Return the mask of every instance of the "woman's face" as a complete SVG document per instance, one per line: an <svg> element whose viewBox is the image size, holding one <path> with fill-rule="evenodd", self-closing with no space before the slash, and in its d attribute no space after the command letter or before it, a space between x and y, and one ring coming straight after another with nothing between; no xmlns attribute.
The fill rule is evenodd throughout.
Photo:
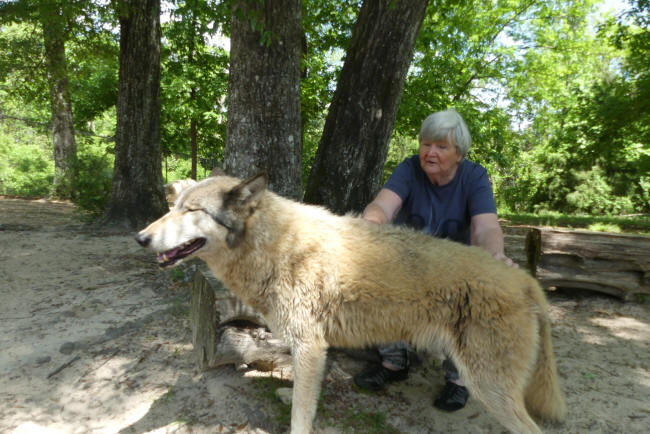
<svg viewBox="0 0 650 434"><path fill-rule="evenodd" d="M433 141L427 140L421 140L419 148L419 156L421 167L433 183L439 185L443 185L451 181L455 174L456 170L463 157L458 152L456 146L450 144L448 140Z"/></svg>

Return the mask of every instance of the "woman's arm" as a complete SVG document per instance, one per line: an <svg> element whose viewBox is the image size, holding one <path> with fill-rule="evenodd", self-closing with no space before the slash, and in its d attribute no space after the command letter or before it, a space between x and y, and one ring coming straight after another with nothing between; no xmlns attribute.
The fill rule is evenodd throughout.
<svg viewBox="0 0 650 434"><path fill-rule="evenodd" d="M402 206L403 200L395 193L388 189L382 189L371 203L365 208L362 217L366 220L378 224L383 224L392 222L392 221Z"/></svg>
<svg viewBox="0 0 650 434"><path fill-rule="evenodd" d="M495 258L503 261L510 266L518 267L519 266L504 254L504 242L503 233L496 214L494 212L474 215L471 220L471 244L482 247L492 254Z"/></svg>

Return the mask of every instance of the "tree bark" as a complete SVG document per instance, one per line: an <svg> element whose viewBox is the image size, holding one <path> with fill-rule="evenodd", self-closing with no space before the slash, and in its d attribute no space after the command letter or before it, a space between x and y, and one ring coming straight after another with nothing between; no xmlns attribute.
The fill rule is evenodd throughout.
<svg viewBox="0 0 650 434"><path fill-rule="evenodd" d="M163 189L160 125L160 0L123 0L118 3L120 27L120 59L114 174L112 191L108 209L102 221L107 224L117 225L130 229L136 229L157 218L168 210Z"/></svg>
<svg viewBox="0 0 650 434"><path fill-rule="evenodd" d="M46 58L50 95L53 147L55 169L53 195L60 198L72 198L74 181L76 176L76 168L77 148L75 139L72 110L66 61L65 42L65 24L58 11L45 8L52 13L46 17L42 17L43 38Z"/></svg>
<svg viewBox="0 0 650 434"><path fill-rule="evenodd" d="M193 113L190 122L190 132L191 154L191 173L190 177L195 180L197 180L197 167L198 145L197 137L198 133L197 128L197 121ZM194 87L191 91L190 101L191 100L193 104L195 100L195 93L196 91Z"/></svg>
<svg viewBox="0 0 650 434"><path fill-rule="evenodd" d="M419 30L424 17L428 0L399 1L389 0L366 0L361 8L334 97L330 107L323 133L306 188L305 201L326 206L335 212L360 211L372 200L381 187L383 168L404 83Z"/></svg>
<svg viewBox="0 0 650 434"><path fill-rule="evenodd" d="M534 229L530 231L526 240L529 269L545 288L556 287L591 290L597 291L620 297L626 300L633 298L637 294L650 294L650 236L605 233L584 231L573 231L554 229Z"/></svg>
<svg viewBox="0 0 650 434"><path fill-rule="evenodd" d="M270 189L286 197L301 199L302 193L300 91L301 17L301 2L297 0L269 0L262 2L255 0L237 0L233 6L231 28L231 44L228 105L227 136L225 150L225 170L234 175L245 178L264 170L268 173Z"/></svg>

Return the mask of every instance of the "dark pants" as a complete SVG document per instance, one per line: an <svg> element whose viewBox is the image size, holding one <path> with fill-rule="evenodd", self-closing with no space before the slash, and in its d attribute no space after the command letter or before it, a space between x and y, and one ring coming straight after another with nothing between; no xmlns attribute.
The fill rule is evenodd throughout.
<svg viewBox="0 0 650 434"><path fill-rule="evenodd" d="M378 351L381 357L382 361L400 369L404 369L408 368L410 364L408 358L408 345L402 342L389 344L384 346L378 347ZM459 374L451 359L447 358L443 361L442 366L446 381L455 381L459 379Z"/></svg>

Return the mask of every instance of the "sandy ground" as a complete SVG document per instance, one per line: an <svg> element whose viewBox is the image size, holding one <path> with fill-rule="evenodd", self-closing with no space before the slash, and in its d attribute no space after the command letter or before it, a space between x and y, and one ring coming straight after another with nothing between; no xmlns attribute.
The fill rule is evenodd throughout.
<svg viewBox="0 0 650 434"><path fill-rule="evenodd" d="M270 379L251 368L230 366L199 373L194 366L188 316L190 267L183 272L159 272L152 254L140 249L130 234L102 234L83 229L69 204L0 198L0 432L34 433L257 432L285 432L288 428L288 408L275 397L273 390L291 383ZM566 394L570 416L563 426L543 426L547 433L646 433L650 424L650 304L627 303L594 293L553 293L549 293L558 366ZM443 383L439 363L432 357L413 370L409 379L377 394L362 393L354 388L349 376L363 368L364 363L339 352L331 352L332 371L325 383L315 427L317 432L503 433L502 427L471 398L466 408L451 415L433 408L432 399Z"/></svg>

